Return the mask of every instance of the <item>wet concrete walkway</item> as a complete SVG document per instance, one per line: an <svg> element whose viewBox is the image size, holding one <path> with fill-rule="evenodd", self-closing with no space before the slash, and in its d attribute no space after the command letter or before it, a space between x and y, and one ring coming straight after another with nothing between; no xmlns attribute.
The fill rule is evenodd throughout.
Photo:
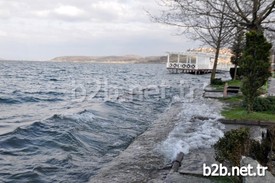
<svg viewBox="0 0 275 183"><path fill-rule="evenodd" d="M136 138L136 139L130 146L111 162L102 168L97 175L91 178L90 183L106 183L110 182L115 183L141 183L146 182L155 183L163 182L163 181L170 170L169 166L167 169L164 159L155 149L157 144L165 140L170 132L175 126L178 119L176 114L179 114L181 109L181 104L176 104L171 106L171 110L169 110L161 116L160 116L159 120L155 121L149 129L145 132Z"/></svg>
<svg viewBox="0 0 275 183"><path fill-rule="evenodd" d="M198 149L189 153L189 154L185 155L181 163L182 166L179 168L178 172L170 172L170 174L168 174L166 178L163 182L166 183L209 183L217 183L222 181L218 178L208 177L204 177L203 174L203 166L204 162L207 166L211 166L213 164L218 164L220 163L215 160L215 153L214 148L211 148L207 149ZM260 140L262 132L265 129L260 127L256 126L234 125L229 125L231 124L227 125L224 131L225 132L229 131L233 129L237 129L241 127L249 127L250 129L251 137L256 140ZM231 182L232 177L225 177L223 181L226 182Z"/></svg>
<svg viewBox="0 0 275 183"><path fill-rule="evenodd" d="M178 172L170 172L170 174L168 174L166 178L163 182L166 183L199 183L204 182L206 183L219 182L219 180L214 180L208 177L203 177L203 172L202 168L204 163L209 166L210 165L214 163L217 164L219 163L215 161L215 153L213 148L209 149L200 149L189 154L185 156L182 162L182 166L180 167ZM265 129L264 128L257 126L252 126L250 127L251 131L251 136L256 140L260 140L261 136L261 132ZM275 78L270 78L268 84L268 95L271 96L275 96ZM239 128L240 127L244 127L244 125L232 125L228 124L230 125L226 125L226 128L225 132L230 130ZM225 181L230 183L230 180Z"/></svg>

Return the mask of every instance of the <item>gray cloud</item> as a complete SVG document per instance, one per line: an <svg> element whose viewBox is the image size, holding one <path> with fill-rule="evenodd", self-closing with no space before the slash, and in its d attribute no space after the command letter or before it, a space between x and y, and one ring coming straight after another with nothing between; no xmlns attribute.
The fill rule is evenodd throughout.
<svg viewBox="0 0 275 183"><path fill-rule="evenodd" d="M9 59L51 59L52 57L64 55L114 55L129 54L156 55L165 54L164 51L181 51L193 46L194 44L182 37L172 36L176 29L163 25L152 23L144 10L145 9L155 12L159 9L155 1L139 0L72 0L23 0L25 1L17 0L0 0L0 5L2 10L0 13L0 24L2 25L0 31L0 56Z"/></svg>

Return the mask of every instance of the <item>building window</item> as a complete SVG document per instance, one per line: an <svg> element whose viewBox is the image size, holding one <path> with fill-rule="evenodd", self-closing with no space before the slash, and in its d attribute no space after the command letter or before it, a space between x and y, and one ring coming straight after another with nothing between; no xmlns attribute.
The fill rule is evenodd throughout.
<svg viewBox="0 0 275 183"><path fill-rule="evenodd" d="M169 57L170 61L171 62L177 62L178 60L178 55L176 54L171 54L169 55L170 59Z"/></svg>
<svg viewBox="0 0 275 183"><path fill-rule="evenodd" d="M187 63L187 56L185 55L180 55L180 63Z"/></svg>
<svg viewBox="0 0 275 183"><path fill-rule="evenodd" d="M192 64L196 64L196 56L191 56L191 62Z"/></svg>

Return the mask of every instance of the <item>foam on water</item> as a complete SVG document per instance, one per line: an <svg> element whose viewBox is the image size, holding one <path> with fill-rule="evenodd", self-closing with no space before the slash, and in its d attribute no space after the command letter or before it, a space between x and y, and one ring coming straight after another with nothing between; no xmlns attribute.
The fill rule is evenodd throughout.
<svg viewBox="0 0 275 183"><path fill-rule="evenodd" d="M209 148L217 142L219 138L223 137L223 133L224 125L218 122L218 119L222 117L220 114L220 110L222 107L221 103L211 99L203 99L202 97L192 100L184 101L182 104L182 112L178 116L178 123L176 127L170 133L167 139L157 146L157 150L158 150L169 160L173 160L179 152L182 152L187 155L190 151L201 148Z"/></svg>
<svg viewBox="0 0 275 183"><path fill-rule="evenodd" d="M63 115L65 114L57 114L53 115L52 119L57 118L61 119L62 120L67 119L79 122L79 121L83 122L92 121L95 117L95 115L93 113L86 110L80 112L79 113L73 114Z"/></svg>

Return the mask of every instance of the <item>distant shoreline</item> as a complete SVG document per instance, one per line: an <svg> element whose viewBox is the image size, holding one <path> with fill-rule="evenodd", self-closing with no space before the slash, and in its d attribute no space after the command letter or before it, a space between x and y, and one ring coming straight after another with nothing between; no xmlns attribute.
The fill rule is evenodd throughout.
<svg viewBox="0 0 275 183"><path fill-rule="evenodd" d="M48 60L24 60L20 59L16 60L4 59L0 59L0 63L1 61L3 62L7 61L12 62L17 62L15 61L24 62L64 62L83 63L93 63L112 64L163 64L167 62L167 56L150 56L144 57L136 55L127 55L123 56L64 56L56 57L52 59Z"/></svg>
<svg viewBox="0 0 275 183"><path fill-rule="evenodd" d="M47 62L64 63L82 63L99 64L166 64L166 61L151 61L147 62L129 61L62 61L46 60L0 60L0 62Z"/></svg>
<svg viewBox="0 0 275 183"><path fill-rule="evenodd" d="M124 61L120 61L122 62L116 61L48 61L48 62L65 63L84 63L99 64L165 64L166 62L157 61L153 62L140 62Z"/></svg>
<svg viewBox="0 0 275 183"><path fill-rule="evenodd" d="M167 57L165 56L152 56L144 57L133 55L128 55L124 56L67 56L57 57L51 60L51 61L60 62L76 62L95 63L115 64L136 64L143 63L141 64L152 63L166 63L167 59Z"/></svg>

